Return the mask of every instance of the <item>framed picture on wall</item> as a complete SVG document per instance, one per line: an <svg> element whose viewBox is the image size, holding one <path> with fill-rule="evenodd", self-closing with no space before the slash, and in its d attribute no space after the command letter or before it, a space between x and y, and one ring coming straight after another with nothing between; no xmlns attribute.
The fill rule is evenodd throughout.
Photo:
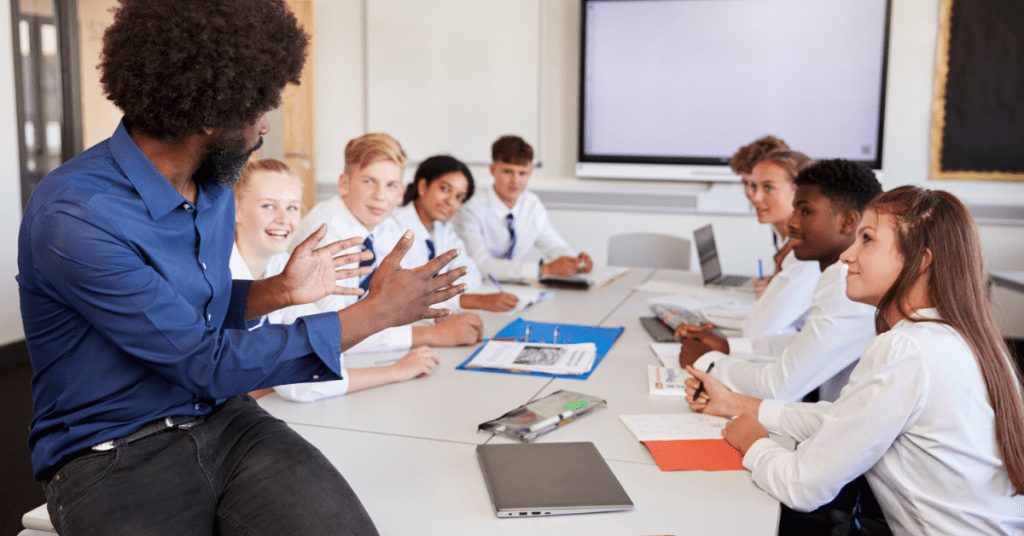
<svg viewBox="0 0 1024 536"><path fill-rule="evenodd" d="M1024 59L1024 5L1018 0L941 0L933 116L930 178L936 180L977 180L1024 181L1024 70L1019 67Z"/></svg>

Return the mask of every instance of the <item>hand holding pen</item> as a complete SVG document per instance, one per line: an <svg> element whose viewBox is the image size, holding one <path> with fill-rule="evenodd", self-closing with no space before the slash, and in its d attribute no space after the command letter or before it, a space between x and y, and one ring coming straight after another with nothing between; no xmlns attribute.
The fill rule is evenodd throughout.
<svg viewBox="0 0 1024 536"><path fill-rule="evenodd" d="M694 377L685 379L687 398L690 409L695 412L731 418L747 413L757 417L759 410L761 399L731 391L717 379L708 373L689 366L684 369Z"/></svg>

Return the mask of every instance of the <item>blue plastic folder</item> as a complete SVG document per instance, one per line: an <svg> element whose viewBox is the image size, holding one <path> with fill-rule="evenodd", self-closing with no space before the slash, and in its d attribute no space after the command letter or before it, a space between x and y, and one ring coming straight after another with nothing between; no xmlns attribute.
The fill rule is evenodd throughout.
<svg viewBox="0 0 1024 536"><path fill-rule="evenodd" d="M530 333L530 342L554 343L556 327L558 331L558 343L564 344L577 343L594 343L596 347L596 357L590 370L584 374L562 375L547 373L485 368L469 368L465 366L479 353L483 346L474 353L456 368L460 370L469 370L576 379L587 379L623 331L625 327L604 327L534 322L525 321L521 318L517 318L499 331L493 338L497 339L508 338L522 339L526 334L528 326Z"/></svg>

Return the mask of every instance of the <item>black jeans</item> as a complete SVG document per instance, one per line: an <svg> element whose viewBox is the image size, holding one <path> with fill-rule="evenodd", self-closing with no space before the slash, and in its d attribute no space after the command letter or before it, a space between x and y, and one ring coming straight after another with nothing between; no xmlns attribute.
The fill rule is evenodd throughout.
<svg viewBox="0 0 1024 536"><path fill-rule="evenodd" d="M360 501L336 468L314 447L281 421L270 416L249 396L244 395L228 400L198 426L190 429L174 429L125 444L119 440L114 450L84 454L63 466L44 486L51 522L61 535L139 535L374 535L378 533Z"/></svg>

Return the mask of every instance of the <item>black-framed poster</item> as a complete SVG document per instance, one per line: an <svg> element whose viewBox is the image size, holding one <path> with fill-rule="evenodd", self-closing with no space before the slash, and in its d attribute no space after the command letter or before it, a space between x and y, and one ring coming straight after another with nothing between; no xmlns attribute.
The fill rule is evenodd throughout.
<svg viewBox="0 0 1024 536"><path fill-rule="evenodd" d="M931 180L977 180L1024 181L1024 3L1020 0L941 0L932 131Z"/></svg>

